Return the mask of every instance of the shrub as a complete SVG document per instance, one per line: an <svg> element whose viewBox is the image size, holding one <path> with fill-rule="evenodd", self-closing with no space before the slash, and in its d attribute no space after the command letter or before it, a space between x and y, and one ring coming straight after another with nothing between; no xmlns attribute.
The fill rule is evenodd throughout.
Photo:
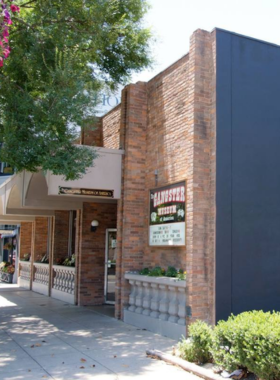
<svg viewBox="0 0 280 380"><path fill-rule="evenodd" d="M178 272L176 268L171 266L169 266L166 272L166 276L169 277L177 277Z"/></svg>
<svg viewBox="0 0 280 380"><path fill-rule="evenodd" d="M260 378L268 380L273 380L280 379L280 313L266 313L262 311L243 312L237 316L232 316L226 321L220 321L215 329L212 352L214 360L217 364L230 371L239 367L244 368L253 373Z"/></svg>
<svg viewBox="0 0 280 380"><path fill-rule="evenodd" d="M202 321L198 320L189 326L189 339L183 339L178 345L178 349L182 358L191 362L202 363L212 362L212 357L211 350L213 339L213 331L211 327L206 323Z"/></svg>
<svg viewBox="0 0 280 380"><path fill-rule="evenodd" d="M163 271L161 267L157 266L152 269L151 270L149 274L149 276L152 276L157 277L162 276L164 272Z"/></svg>
<svg viewBox="0 0 280 380"><path fill-rule="evenodd" d="M150 271L149 268L144 268L138 272L140 273L138 274L145 275L149 275Z"/></svg>

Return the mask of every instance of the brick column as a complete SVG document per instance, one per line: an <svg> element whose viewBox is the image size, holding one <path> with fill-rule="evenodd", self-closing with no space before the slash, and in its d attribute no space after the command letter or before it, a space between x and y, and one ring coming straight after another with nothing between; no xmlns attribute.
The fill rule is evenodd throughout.
<svg viewBox="0 0 280 380"><path fill-rule="evenodd" d="M20 232L20 260L22 260L23 259L25 254L30 254L31 257L32 235L32 222L23 222L21 223Z"/></svg>
<svg viewBox="0 0 280 380"><path fill-rule="evenodd" d="M64 259L69 256L68 255L68 250L69 228L69 211L55 211L54 224L54 239L53 264L55 265L58 259Z"/></svg>
<svg viewBox="0 0 280 380"><path fill-rule="evenodd" d="M126 151L123 160L122 187L122 199L118 202L117 241L117 264L116 297L115 316L122 319L123 308L128 299L129 290L129 286L124 277L125 271L141 269L143 263L144 243L143 235L145 231L146 201L145 175L146 153L147 102L147 87L146 83L138 82L139 83L130 85L123 90L122 97L121 123L120 134L120 146Z"/></svg>
<svg viewBox="0 0 280 380"><path fill-rule="evenodd" d="M37 259L41 258L47 253L48 247L48 217L37 217L36 216L34 225L35 229L34 238L34 261L37 261Z"/></svg>
<svg viewBox="0 0 280 380"><path fill-rule="evenodd" d="M198 29L191 38L189 57L189 69L188 80L190 84L188 99L188 157L187 220L187 288L189 312L188 323L200 318L210 323L214 323L214 295L215 221L215 151L214 147L215 131L215 73L213 49L214 36L210 33Z"/></svg>
<svg viewBox="0 0 280 380"><path fill-rule="evenodd" d="M102 305L104 302L104 279L105 269L104 265L105 261L105 246L106 228L116 228L117 205L108 203L83 203L83 210L79 213L80 233L80 247L78 269L78 304L82 306L89 305ZM96 219L99 223L96 233L91 231L91 221Z"/></svg>

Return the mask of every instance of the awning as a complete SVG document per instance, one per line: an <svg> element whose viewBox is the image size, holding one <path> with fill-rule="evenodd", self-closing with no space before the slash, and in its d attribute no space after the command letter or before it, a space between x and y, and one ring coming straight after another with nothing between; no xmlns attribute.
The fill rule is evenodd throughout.
<svg viewBox="0 0 280 380"><path fill-rule="evenodd" d="M80 179L73 181L65 181L62 176L58 176L54 175L50 172L44 173L41 171L37 173L24 172L14 175L4 182L0 187L0 221L7 223L26 221L32 221L37 216L53 216L55 210L72 210L81 209L83 202L91 202L114 203L121 197L121 180L122 156L125 151L103 148L95 148L99 156L94 161L94 166L88 169L87 173Z"/></svg>

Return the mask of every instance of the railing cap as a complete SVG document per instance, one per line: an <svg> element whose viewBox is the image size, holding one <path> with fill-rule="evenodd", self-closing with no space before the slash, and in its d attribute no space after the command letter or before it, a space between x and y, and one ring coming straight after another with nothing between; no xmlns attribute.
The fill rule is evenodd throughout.
<svg viewBox="0 0 280 380"><path fill-rule="evenodd" d="M186 281L184 280L180 280L176 278L164 277L155 277L126 272L125 275L125 279L129 280L133 280L142 282L151 283L155 283L160 285L164 285L178 287L186 287Z"/></svg>

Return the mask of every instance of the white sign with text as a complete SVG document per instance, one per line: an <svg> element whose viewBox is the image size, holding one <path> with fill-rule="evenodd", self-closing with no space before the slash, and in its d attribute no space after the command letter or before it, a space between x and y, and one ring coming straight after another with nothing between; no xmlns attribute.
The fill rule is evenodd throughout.
<svg viewBox="0 0 280 380"><path fill-rule="evenodd" d="M180 246L185 245L185 222L180 222L178 223L165 224L157 225L150 225L149 242L150 246Z"/></svg>

